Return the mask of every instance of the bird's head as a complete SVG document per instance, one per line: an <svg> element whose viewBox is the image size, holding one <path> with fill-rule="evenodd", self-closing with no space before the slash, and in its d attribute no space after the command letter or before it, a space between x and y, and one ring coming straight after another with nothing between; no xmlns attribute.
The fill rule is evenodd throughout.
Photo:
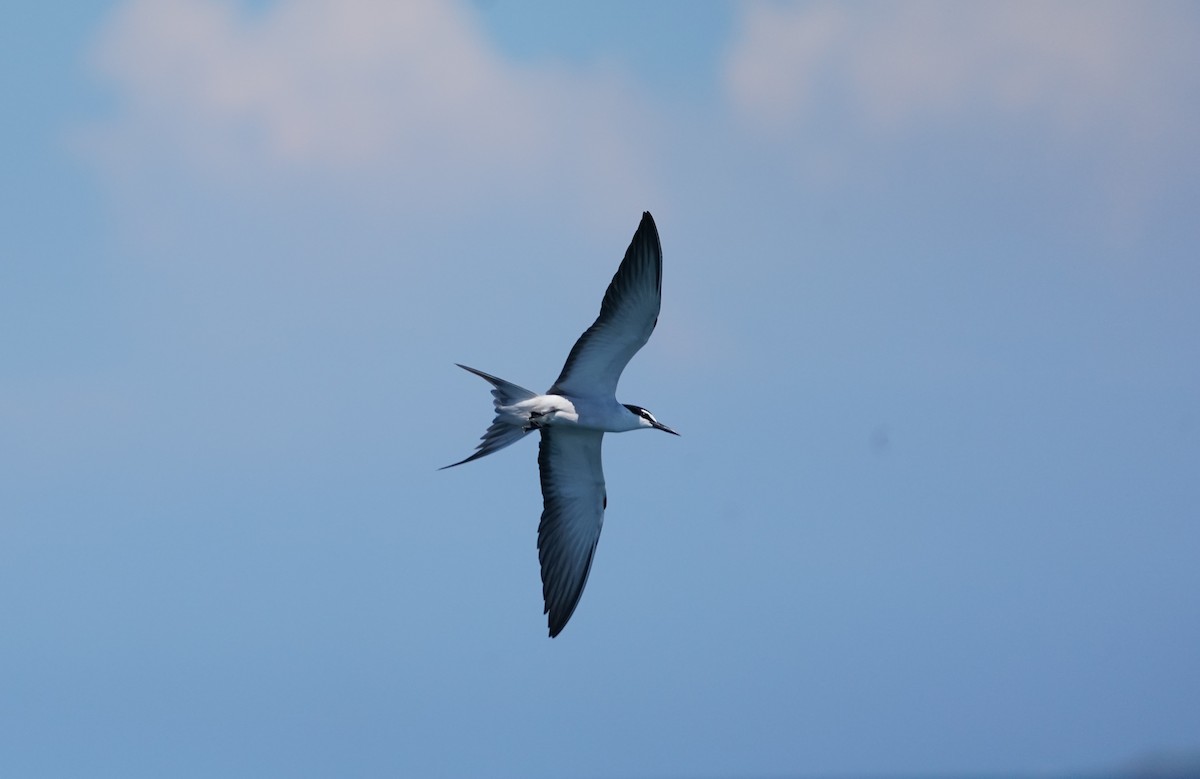
<svg viewBox="0 0 1200 779"><path fill-rule="evenodd" d="M638 418L638 427L651 428L661 430L677 436L681 435L667 426L661 423L646 409L639 406L628 404L624 404L629 411Z"/></svg>

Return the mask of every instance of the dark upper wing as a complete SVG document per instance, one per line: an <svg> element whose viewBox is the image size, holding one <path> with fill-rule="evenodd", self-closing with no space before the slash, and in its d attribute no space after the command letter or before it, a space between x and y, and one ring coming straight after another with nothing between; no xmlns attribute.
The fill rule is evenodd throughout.
<svg viewBox="0 0 1200 779"><path fill-rule="evenodd" d="M602 395L613 397L622 372L632 357L648 340L656 324L661 304L662 253L656 226L649 212L645 212L625 255L605 294L599 316L575 343L557 380L548 392L576 396Z"/></svg>
<svg viewBox="0 0 1200 779"><path fill-rule="evenodd" d="M600 533L606 504L606 494L601 461L602 431L563 427L544 427L541 431L539 462L544 508L538 530L538 546L544 598L550 637L558 635L571 617L585 586Z"/></svg>

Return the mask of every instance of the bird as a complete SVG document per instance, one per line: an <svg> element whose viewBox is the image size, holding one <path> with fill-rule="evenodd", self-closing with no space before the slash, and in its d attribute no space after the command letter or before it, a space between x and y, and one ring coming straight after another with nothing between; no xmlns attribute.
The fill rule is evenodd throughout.
<svg viewBox="0 0 1200 779"><path fill-rule="evenodd" d="M679 436L644 407L617 402L616 389L621 373L655 330L661 306L662 249L654 219L648 211L643 214L622 261L607 288L596 320L575 342L555 383L542 395L458 362L457 366L491 383L495 416L472 455L438 470L455 467L501 450L537 430L540 435L538 459L543 507L538 529L538 548L544 603L550 638L558 636L575 612L588 578L608 504L600 451L604 434L652 428Z"/></svg>

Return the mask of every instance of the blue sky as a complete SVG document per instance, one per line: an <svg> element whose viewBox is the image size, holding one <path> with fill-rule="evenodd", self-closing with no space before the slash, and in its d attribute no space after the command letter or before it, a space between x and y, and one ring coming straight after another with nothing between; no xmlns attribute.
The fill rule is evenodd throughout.
<svg viewBox="0 0 1200 779"><path fill-rule="evenodd" d="M603 4L587 10L548 3L134 1L15 5L1 29L0 226L0 774L15 776L829 777L1110 772L1200 746L1200 156L1200 15L1192 4ZM665 249L664 306L656 335L628 368L619 392L683 434L610 436L605 448L610 510L586 594L565 633L546 639L534 542L540 503L533 441L444 474L434 469L467 455L491 418L486 385L452 366L459 361L533 388L549 386L598 303L643 210L654 212Z"/></svg>

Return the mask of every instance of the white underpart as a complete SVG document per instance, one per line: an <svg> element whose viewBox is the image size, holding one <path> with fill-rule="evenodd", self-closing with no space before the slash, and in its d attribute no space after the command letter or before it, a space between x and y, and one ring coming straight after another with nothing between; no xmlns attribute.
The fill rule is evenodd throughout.
<svg viewBox="0 0 1200 779"><path fill-rule="evenodd" d="M510 416L516 424L527 424L532 418L538 425L569 426L606 432L625 432L649 426L638 415L634 414L614 399L580 398L571 399L561 395L543 395L509 406L500 407L496 411Z"/></svg>

